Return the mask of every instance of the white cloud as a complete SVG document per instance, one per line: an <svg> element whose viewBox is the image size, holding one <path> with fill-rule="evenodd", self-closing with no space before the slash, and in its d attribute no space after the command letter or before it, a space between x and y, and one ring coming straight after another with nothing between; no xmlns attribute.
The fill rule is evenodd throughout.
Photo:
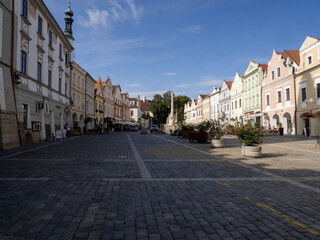
<svg viewBox="0 0 320 240"><path fill-rule="evenodd" d="M211 76L204 76L203 79L203 81L197 83L197 85L202 86L217 86L222 85L223 81L223 79L219 79Z"/></svg>
<svg viewBox="0 0 320 240"><path fill-rule="evenodd" d="M85 20L83 17L80 21L81 24L86 27L90 27L97 28L100 26L106 26L107 24L107 18L109 15L108 11L104 10L92 9L90 10L86 10L86 11L88 15L88 20Z"/></svg>
<svg viewBox="0 0 320 240"><path fill-rule="evenodd" d="M161 75L165 76L175 76L179 74L177 73L165 73Z"/></svg>
<svg viewBox="0 0 320 240"><path fill-rule="evenodd" d="M201 31L202 27L198 25L194 25L192 26L181 28L179 28L178 31L182 33L193 34L199 34Z"/></svg>
<svg viewBox="0 0 320 240"><path fill-rule="evenodd" d="M92 4L90 4L92 9L86 10L88 16L84 17L80 17L80 24L86 27L90 27L97 28L101 26L105 26L113 22L121 22L132 19L138 24L139 19L142 14L143 10L143 6L137 6L133 0L123 0L119 1L110 1L108 9L100 9Z"/></svg>
<svg viewBox="0 0 320 240"><path fill-rule="evenodd" d="M138 87L142 85L140 84L135 83L133 84L126 85L129 87Z"/></svg>
<svg viewBox="0 0 320 240"><path fill-rule="evenodd" d="M134 0L126 0L127 4L134 19L138 22L138 20L141 15L143 11L143 8L140 6L136 6L134 2Z"/></svg>

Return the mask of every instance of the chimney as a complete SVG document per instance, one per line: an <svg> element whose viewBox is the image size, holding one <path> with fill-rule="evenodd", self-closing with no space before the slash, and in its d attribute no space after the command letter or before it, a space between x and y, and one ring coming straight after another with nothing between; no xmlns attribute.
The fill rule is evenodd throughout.
<svg viewBox="0 0 320 240"><path fill-rule="evenodd" d="M146 97L144 96L143 98L143 102L145 102L146 101Z"/></svg>

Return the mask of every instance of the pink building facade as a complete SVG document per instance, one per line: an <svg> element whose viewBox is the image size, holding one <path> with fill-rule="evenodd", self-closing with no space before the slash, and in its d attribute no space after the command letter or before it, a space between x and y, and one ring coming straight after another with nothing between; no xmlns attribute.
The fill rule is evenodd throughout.
<svg viewBox="0 0 320 240"><path fill-rule="evenodd" d="M282 126L284 134L296 134L296 118L295 113L296 109L295 90L295 78L294 74L299 65L300 59L298 50L286 50L283 52L278 52L274 49L272 56L268 64L268 71L265 73L262 84L262 94L261 98L262 102L262 112L264 113L263 120L263 125L266 129L273 128L277 129Z"/></svg>

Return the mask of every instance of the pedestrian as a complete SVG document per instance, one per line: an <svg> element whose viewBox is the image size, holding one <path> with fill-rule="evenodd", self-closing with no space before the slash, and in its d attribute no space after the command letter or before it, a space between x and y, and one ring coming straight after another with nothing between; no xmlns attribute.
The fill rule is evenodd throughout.
<svg viewBox="0 0 320 240"><path fill-rule="evenodd" d="M69 124L67 122L66 127L67 132L67 136L68 138L71 134L71 128Z"/></svg>

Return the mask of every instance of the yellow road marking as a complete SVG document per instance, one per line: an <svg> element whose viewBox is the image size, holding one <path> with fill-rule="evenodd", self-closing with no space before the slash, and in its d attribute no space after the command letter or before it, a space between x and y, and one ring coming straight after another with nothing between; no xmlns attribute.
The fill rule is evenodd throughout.
<svg viewBox="0 0 320 240"><path fill-rule="evenodd" d="M229 183L223 183L219 181L214 181L217 183L223 186L224 186L233 192L247 200L257 205L258 206L270 211L271 212L279 217L296 226L317 237L320 238L320 233L299 222L294 220L290 218L284 214L272 208L267 205L260 202L255 201L248 196L242 194L235 190L231 188Z"/></svg>

